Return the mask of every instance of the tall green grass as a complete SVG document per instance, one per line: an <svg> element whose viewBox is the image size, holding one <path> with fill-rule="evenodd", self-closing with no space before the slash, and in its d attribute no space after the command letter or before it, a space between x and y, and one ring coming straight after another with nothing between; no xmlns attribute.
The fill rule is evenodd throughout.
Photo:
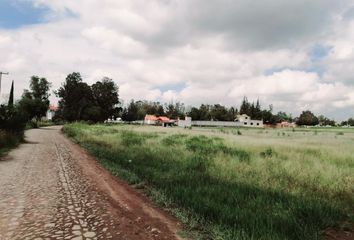
<svg viewBox="0 0 354 240"><path fill-rule="evenodd" d="M266 133L250 130L242 135L226 135L203 129L202 135L197 129L189 130L165 130L164 134L154 132L157 128L94 125L72 124L64 127L65 133L91 152L112 173L139 187L143 186L148 189L153 199L163 206L168 208L191 230L199 233L195 238L212 239L321 239L323 230L329 227L339 227L344 221L353 221L354 179L354 162L352 144L343 144L344 150L339 154L330 147L326 147L321 141L329 141L332 145L336 141L354 141L349 139L337 140L331 134L325 138L310 133L305 137L301 134L279 136L271 130Z"/></svg>

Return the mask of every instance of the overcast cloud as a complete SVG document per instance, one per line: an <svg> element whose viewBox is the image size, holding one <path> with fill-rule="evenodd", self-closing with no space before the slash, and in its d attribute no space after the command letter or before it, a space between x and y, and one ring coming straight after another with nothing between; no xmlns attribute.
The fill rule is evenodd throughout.
<svg viewBox="0 0 354 240"><path fill-rule="evenodd" d="M245 95L251 100L259 98L263 106L273 104L275 111L283 110L297 115L301 110L311 109L317 114L322 113L337 119L343 119L354 115L354 4L348 0L299 0L295 1L273 0L253 1L243 0L76 0L16 0L17 5L30 4L37 10L42 8L40 21L10 28L0 27L0 70L9 71L12 75L4 77L3 86L4 91L10 88L10 79L16 80L16 94L18 98L27 86L30 75L46 76L53 84L53 89L58 88L69 72L80 71L87 82L92 83L106 76L113 78L119 86L121 98L127 101L133 98L166 102L173 101L182 101L189 105L198 105L202 103L218 103L238 106Z"/></svg>

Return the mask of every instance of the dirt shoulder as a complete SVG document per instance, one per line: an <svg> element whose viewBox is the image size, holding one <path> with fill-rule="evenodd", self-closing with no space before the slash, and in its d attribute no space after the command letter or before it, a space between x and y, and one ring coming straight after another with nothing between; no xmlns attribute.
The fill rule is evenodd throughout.
<svg viewBox="0 0 354 240"><path fill-rule="evenodd" d="M99 191L105 192L109 195L109 199L111 206L111 211L120 216L124 214L124 218L129 218L128 222L138 226L147 234L152 234L152 237L157 239L183 239L176 235L181 226L176 219L165 212L155 207L148 198L130 186L130 185L114 176L100 165L94 157L78 145L67 139L65 139L69 147L73 157L77 160L77 162ZM128 223L126 231L130 230Z"/></svg>

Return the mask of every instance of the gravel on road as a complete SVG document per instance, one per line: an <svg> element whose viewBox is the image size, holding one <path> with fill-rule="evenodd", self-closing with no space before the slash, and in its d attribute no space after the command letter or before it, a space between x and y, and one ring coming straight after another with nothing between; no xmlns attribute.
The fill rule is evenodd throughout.
<svg viewBox="0 0 354 240"><path fill-rule="evenodd" d="M176 233L179 226L176 220L164 212L154 207L148 199L122 181L114 177L104 169L89 155L85 151L69 140L61 133L61 127L55 127L33 129L26 132L26 143L11 152L0 160L0 240L47 239L130 239L134 240L157 239L179 239Z"/></svg>

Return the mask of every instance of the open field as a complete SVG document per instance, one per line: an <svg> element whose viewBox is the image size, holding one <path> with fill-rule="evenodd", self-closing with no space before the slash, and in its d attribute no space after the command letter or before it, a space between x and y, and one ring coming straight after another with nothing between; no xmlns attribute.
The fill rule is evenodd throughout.
<svg viewBox="0 0 354 240"><path fill-rule="evenodd" d="M111 126L78 124L65 125L64 131L95 156L108 170L138 187L144 188L158 204L169 209L195 234L194 238L228 239L321 239L326 228L351 228L354 221L354 147L354 129L304 129L288 130L258 129L198 128L188 129L119 125Z"/></svg>

